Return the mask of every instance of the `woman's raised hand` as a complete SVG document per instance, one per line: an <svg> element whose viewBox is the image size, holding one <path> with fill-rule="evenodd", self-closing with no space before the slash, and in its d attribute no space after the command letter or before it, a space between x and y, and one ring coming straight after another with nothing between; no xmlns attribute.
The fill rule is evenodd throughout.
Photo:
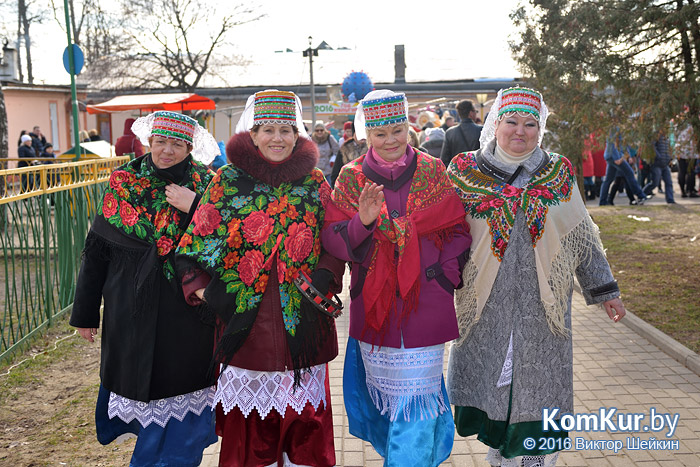
<svg viewBox="0 0 700 467"><path fill-rule="evenodd" d="M367 183L364 187L359 198L359 214L361 222L366 226L370 226L377 218L384 202L383 185L378 185L375 183Z"/></svg>

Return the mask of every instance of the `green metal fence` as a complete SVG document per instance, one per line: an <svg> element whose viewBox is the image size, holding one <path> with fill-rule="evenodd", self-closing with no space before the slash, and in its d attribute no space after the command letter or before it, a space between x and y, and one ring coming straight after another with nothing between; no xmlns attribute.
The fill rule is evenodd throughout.
<svg viewBox="0 0 700 467"><path fill-rule="evenodd" d="M3 263L0 272L0 361L7 359L38 331L52 324L53 320L70 310L84 241L103 189L112 170L130 159L122 158L97 159L71 163L58 163L0 171L0 255Z"/></svg>

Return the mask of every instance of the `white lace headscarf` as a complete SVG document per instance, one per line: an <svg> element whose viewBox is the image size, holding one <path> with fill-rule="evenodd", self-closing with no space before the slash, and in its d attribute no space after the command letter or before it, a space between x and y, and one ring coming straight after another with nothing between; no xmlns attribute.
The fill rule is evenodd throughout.
<svg viewBox="0 0 700 467"><path fill-rule="evenodd" d="M210 164L220 153L220 149L214 137L204 128L196 122L192 138L192 149L191 154L194 159L206 165ZM144 146L150 146L148 139L152 134L153 125L157 111L144 117L140 117L133 123L131 128L133 132L139 139Z"/></svg>
<svg viewBox="0 0 700 467"><path fill-rule="evenodd" d="M511 112L498 116L499 110L502 103L502 94L505 89L500 89L494 102L492 105L482 129L480 137L480 147L485 148L491 141L495 139L495 134L497 123L507 116L515 114L523 116L535 116L531 113ZM539 125L538 145L541 144L545 131L546 125L546 121L548 117L548 109L542 97L538 121Z"/></svg>
<svg viewBox="0 0 700 467"><path fill-rule="evenodd" d="M238 133L248 131L254 127L254 113L256 93L250 96L247 100L245 108L236 126L235 132ZM302 107L300 99L295 93L294 96L296 103L296 127L300 136L307 138L310 138L304 126L302 112ZM261 92L280 92L276 89L268 89ZM269 123L280 123L278 122L272 121Z"/></svg>
<svg viewBox="0 0 700 467"><path fill-rule="evenodd" d="M408 120L408 103L405 94L401 93L397 93L389 90L375 90L367 94L359 103L356 109L355 117L354 121L357 140L367 139L367 129L365 123L366 121L363 106L363 102L379 99L397 96L403 96L404 100L404 104L405 120L397 123L386 125L387 126L391 126L407 124Z"/></svg>

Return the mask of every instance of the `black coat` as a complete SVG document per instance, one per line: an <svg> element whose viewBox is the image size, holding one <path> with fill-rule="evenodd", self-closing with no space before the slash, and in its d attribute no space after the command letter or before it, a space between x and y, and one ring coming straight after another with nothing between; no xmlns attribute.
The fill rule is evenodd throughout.
<svg viewBox="0 0 700 467"><path fill-rule="evenodd" d="M482 130L482 126L474 123L471 119L467 118L462 120L459 125L455 125L447 130L440 155L440 159L448 166L454 156L462 152L478 150L480 146L479 139Z"/></svg>
<svg viewBox="0 0 700 467"><path fill-rule="evenodd" d="M18 148L18 157L20 158L33 159L37 157L37 156L32 146L28 146L22 143ZM29 161L21 161L18 163L18 167L25 167L30 165Z"/></svg>
<svg viewBox="0 0 700 467"><path fill-rule="evenodd" d="M110 391L133 400L146 401L165 398L187 393L213 385L213 380L207 377L214 343L213 323L203 322L196 308L186 304L178 278L170 283L162 273L162 264L157 258L155 246L126 237L106 222L101 216L97 216L87 237L70 322L73 327L98 328L100 323L100 303L104 297L101 361L100 373L102 385ZM157 268L144 296L137 297L135 279L143 269Z"/></svg>

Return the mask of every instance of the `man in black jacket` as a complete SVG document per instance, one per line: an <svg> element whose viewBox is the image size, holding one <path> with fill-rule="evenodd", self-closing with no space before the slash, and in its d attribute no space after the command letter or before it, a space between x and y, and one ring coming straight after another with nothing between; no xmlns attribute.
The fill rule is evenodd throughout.
<svg viewBox="0 0 700 467"><path fill-rule="evenodd" d="M42 133L39 126L34 126L33 131L28 134L32 139L32 143L31 145L35 152L35 156L39 156L43 152L46 145L47 141L45 137Z"/></svg>
<svg viewBox="0 0 700 467"><path fill-rule="evenodd" d="M472 119L476 117L476 112L474 104L471 100L461 100L456 107L461 120L460 124L452 127L447 130L440 155L441 159L447 166L455 155L466 151L476 150L480 147L479 138L482 130L482 126L475 124Z"/></svg>

